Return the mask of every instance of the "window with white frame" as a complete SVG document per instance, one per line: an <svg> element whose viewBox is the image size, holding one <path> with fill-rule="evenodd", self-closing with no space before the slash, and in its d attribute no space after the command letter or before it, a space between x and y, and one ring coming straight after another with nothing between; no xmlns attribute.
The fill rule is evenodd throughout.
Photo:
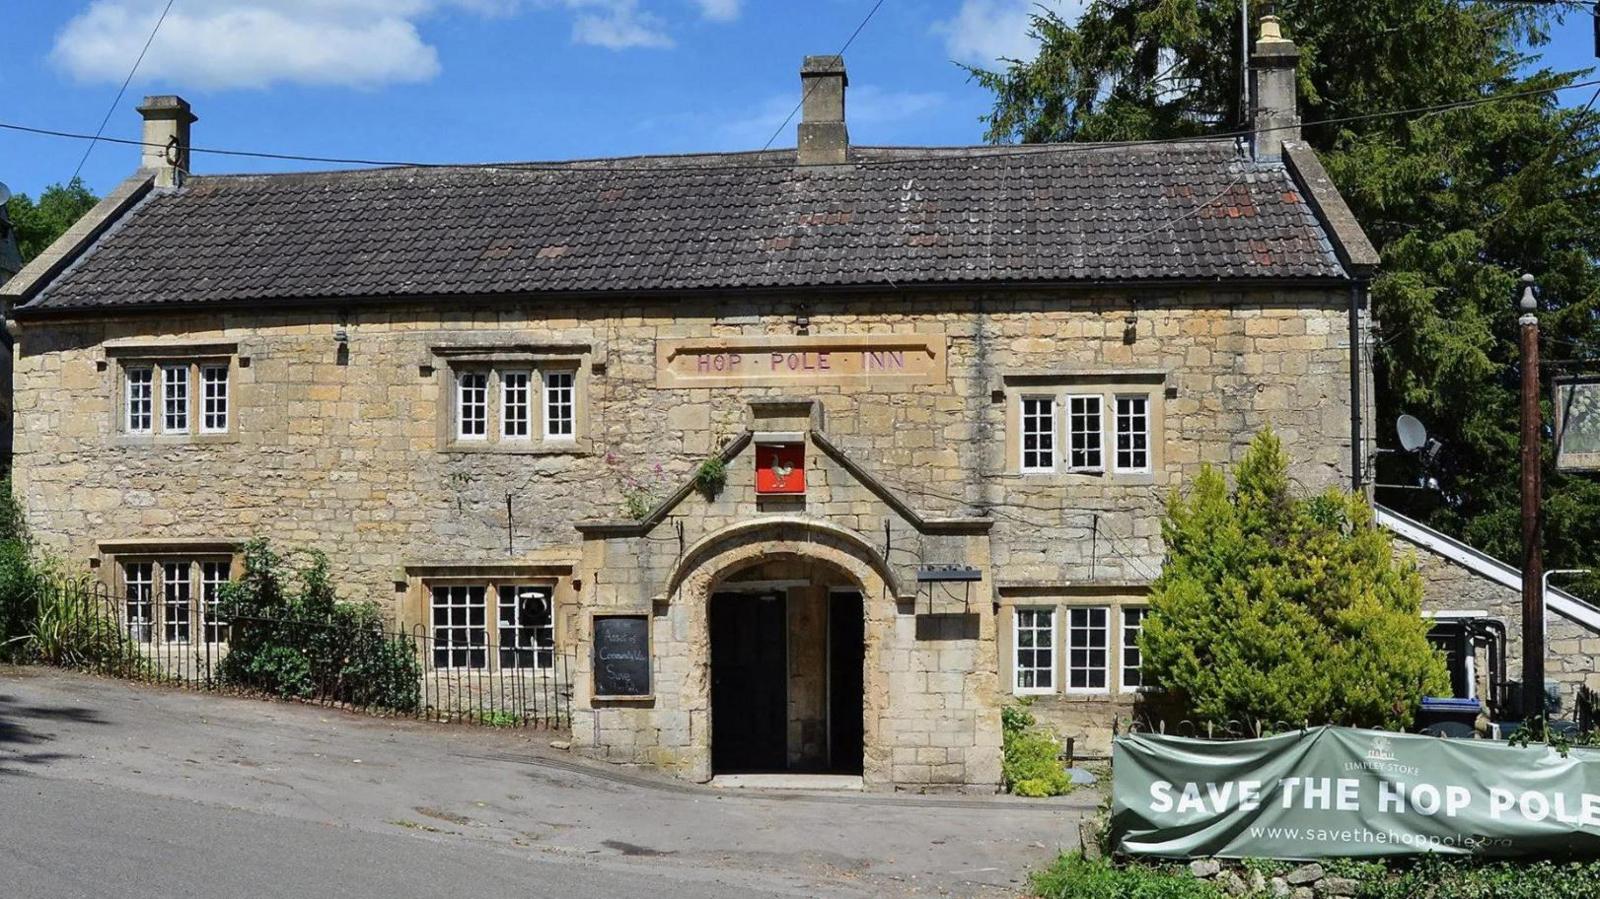
<svg viewBox="0 0 1600 899"><path fill-rule="evenodd" d="M1118 395L1116 399L1115 430L1116 434L1115 457L1116 470L1126 472L1145 472L1150 470L1150 424L1149 409L1150 401L1148 395Z"/></svg>
<svg viewBox="0 0 1600 899"><path fill-rule="evenodd" d="M1143 623L1149 612L1149 608L1128 606L1121 609L1120 663L1120 687L1124 690L1137 690L1144 686L1141 668L1142 660L1139 644L1139 636L1142 631Z"/></svg>
<svg viewBox="0 0 1600 899"><path fill-rule="evenodd" d="M530 371L505 371L500 374L501 402L501 436L510 439L528 439L531 434Z"/></svg>
<svg viewBox="0 0 1600 899"><path fill-rule="evenodd" d="M482 440L488 435L488 374L481 371L464 371L457 376L457 398L456 402L457 438L465 440Z"/></svg>
<svg viewBox="0 0 1600 899"><path fill-rule="evenodd" d="M200 367L202 395L202 405L201 432L209 434L227 433L228 429L229 407L229 367L224 364L205 364Z"/></svg>
<svg viewBox="0 0 1600 899"><path fill-rule="evenodd" d="M230 581L231 563L224 561L206 561L200 563L201 583L201 608L204 638L207 643L227 643L229 636L229 627L220 610L221 588Z"/></svg>
<svg viewBox="0 0 1600 899"><path fill-rule="evenodd" d="M1109 608L1101 606L1075 606L1067 608L1067 693L1098 693L1109 692L1109 657L1110 647Z"/></svg>
<svg viewBox="0 0 1600 899"><path fill-rule="evenodd" d="M548 440L569 440L574 436L575 420L574 373L570 371L546 371L543 375L544 405L544 435Z"/></svg>
<svg viewBox="0 0 1600 899"><path fill-rule="evenodd" d="M127 434L154 434L166 437L203 435L213 437L229 433L232 427L231 364L228 360L157 360L126 361L121 368L121 431Z"/></svg>
<svg viewBox="0 0 1600 899"><path fill-rule="evenodd" d="M124 571L125 618L130 638L141 643L149 643L153 641L155 616L154 599L154 564L147 562L125 564Z"/></svg>
<svg viewBox="0 0 1600 899"><path fill-rule="evenodd" d="M163 432L168 433L189 433L190 377L189 365L178 365L162 365L161 370L163 408Z"/></svg>
<svg viewBox="0 0 1600 899"><path fill-rule="evenodd" d="M1020 694L1041 694L1055 692L1055 610L1047 608L1020 608L1015 610L1013 639L1014 657L1014 692Z"/></svg>
<svg viewBox="0 0 1600 899"><path fill-rule="evenodd" d="M431 589L432 661L436 668L481 669L487 667L488 647L486 619L486 587L482 585L436 585Z"/></svg>
<svg viewBox="0 0 1600 899"><path fill-rule="evenodd" d="M129 637L139 642L190 643L197 627L206 643L227 643L229 629L220 614L220 588L230 580L232 559L158 559L125 561L121 565Z"/></svg>
<svg viewBox="0 0 1600 899"><path fill-rule="evenodd" d="M1055 426L1054 401L1053 397L1025 396L1021 398L1021 470L1025 472L1049 472L1055 469Z"/></svg>
<svg viewBox="0 0 1600 899"><path fill-rule="evenodd" d="M1084 472L1096 472L1104 470L1103 449L1102 396L1097 394L1076 394L1067 396L1068 452L1068 470Z"/></svg>
<svg viewBox="0 0 1600 899"><path fill-rule="evenodd" d="M521 668L548 669L554 666L554 624L551 589L547 586L509 585L498 585L498 651L501 668Z"/></svg>
<svg viewBox="0 0 1600 899"><path fill-rule="evenodd" d="M162 611L163 637L166 642L188 643L190 639L191 625L191 590L190 565L186 562L165 562L163 566L162 591Z"/></svg>
<svg viewBox="0 0 1600 899"><path fill-rule="evenodd" d="M124 397L126 411L125 418L125 430L130 433L149 433L153 431L153 412L154 370L153 366L130 366L125 370Z"/></svg>
<svg viewBox="0 0 1600 899"><path fill-rule="evenodd" d="M580 368L577 363L557 359L548 370L532 358L523 363L475 362L469 359L451 367L447 401L451 417L446 431L449 443L476 451L539 452L545 450L564 451L578 447L580 427Z"/></svg>

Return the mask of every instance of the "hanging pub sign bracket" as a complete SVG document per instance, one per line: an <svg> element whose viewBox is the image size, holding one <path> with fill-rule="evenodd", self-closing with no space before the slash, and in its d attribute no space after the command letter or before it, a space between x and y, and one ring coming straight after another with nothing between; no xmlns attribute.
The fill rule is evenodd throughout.
<svg viewBox="0 0 1600 899"><path fill-rule="evenodd" d="M970 611L971 585L982 580L982 569L966 565L944 564L919 566L917 572L918 590L920 594L923 584L928 585L928 615L935 615L934 602L936 592L940 588L952 593L954 584L962 584L963 602L963 612Z"/></svg>

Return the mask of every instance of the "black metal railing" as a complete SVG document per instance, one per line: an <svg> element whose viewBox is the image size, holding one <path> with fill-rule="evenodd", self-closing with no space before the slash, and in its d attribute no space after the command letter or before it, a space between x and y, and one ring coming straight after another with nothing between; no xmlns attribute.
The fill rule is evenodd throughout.
<svg viewBox="0 0 1600 899"><path fill-rule="evenodd" d="M29 641L29 654L43 662L113 676L208 690L258 693L359 710L441 721L469 721L487 724L565 730L571 726L573 656L551 645L505 646L489 644L487 630L439 637L421 624L409 630L331 620L272 617L238 617L224 621L202 603L173 603L162 598L130 600L112 593L102 584L68 583L51 585L39 596L37 621Z"/></svg>

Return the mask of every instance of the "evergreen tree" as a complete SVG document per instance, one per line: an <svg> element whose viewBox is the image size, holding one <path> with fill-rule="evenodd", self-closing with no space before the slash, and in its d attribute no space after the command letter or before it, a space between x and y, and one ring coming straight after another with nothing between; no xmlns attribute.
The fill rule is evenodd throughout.
<svg viewBox="0 0 1600 899"><path fill-rule="evenodd" d="M1281 0L1276 11L1302 53L1298 78L1305 139L1312 144L1384 257L1373 287L1378 438L1385 447L1396 445L1391 423L1402 411L1420 416L1445 446L1436 468L1443 499L1414 491L1383 491L1379 498L1504 559L1519 559L1517 276L1526 271L1538 275L1546 304L1544 357L1600 367L1600 108L1565 108L1554 90L1586 75L1536 67L1550 27L1589 27L1583 5L1415 0ZM1239 103L1241 46L1238 0L1095 0L1075 24L1043 9L1032 20L1042 46L1036 58L972 74L996 94L987 137L994 142L1146 139L1237 132L1248 127ZM1546 553L1552 567L1600 567L1600 484L1592 478L1559 475L1546 467ZM1461 109L1403 116L1351 117L1488 98L1498 100ZM1414 462L1398 460L1381 481L1415 477Z"/></svg>
<svg viewBox="0 0 1600 899"><path fill-rule="evenodd" d="M1151 592L1151 613L1140 637L1143 671L1174 696L1189 715L1206 722L1322 723L1400 728L1410 725L1422 696L1447 694L1449 683L1443 660L1426 641L1428 624L1421 615L1422 582L1412 561L1396 561L1388 536L1377 526L1363 498L1334 489L1304 500L1291 495L1285 452L1269 430L1258 435L1236 470L1236 484L1231 494L1221 473L1207 465L1186 499L1174 492L1162 530L1168 550L1165 565Z"/></svg>

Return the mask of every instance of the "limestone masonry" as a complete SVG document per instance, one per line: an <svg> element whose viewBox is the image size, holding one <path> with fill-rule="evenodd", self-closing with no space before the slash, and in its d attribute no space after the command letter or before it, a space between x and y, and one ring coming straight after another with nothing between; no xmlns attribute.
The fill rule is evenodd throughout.
<svg viewBox="0 0 1600 899"><path fill-rule="evenodd" d="M1138 641L1149 586L1160 570L1163 503L1207 465L1228 465L1269 425L1282 437L1299 490L1362 486L1373 438L1365 283L1378 259L1296 128L1293 48L1274 24L1255 56L1259 132L1250 139L1135 145L907 149L851 146L845 125L843 60L808 57L798 148L757 153L272 175L192 175L187 150L195 115L180 97L146 98L144 142L163 151L2 288L15 338L15 487L41 545L104 583L136 641L226 643L210 605L252 538L327 552L343 599L376 603L395 627L427 636L424 670L452 686L493 670L573 694L573 749L703 780L722 774L780 771L859 775L867 788L992 790L1000 780L1000 708L1023 698L1082 755L1106 752L1113 724L1160 700L1142 677ZM1588 654L1591 641L1560 624L1553 645ZM1569 684L1590 677L1587 657L1553 669ZM1395 525L1427 553L1444 544L1403 521ZM1508 616L1507 596L1493 595L1483 611ZM1460 596L1430 594L1430 605L1456 608Z"/></svg>

